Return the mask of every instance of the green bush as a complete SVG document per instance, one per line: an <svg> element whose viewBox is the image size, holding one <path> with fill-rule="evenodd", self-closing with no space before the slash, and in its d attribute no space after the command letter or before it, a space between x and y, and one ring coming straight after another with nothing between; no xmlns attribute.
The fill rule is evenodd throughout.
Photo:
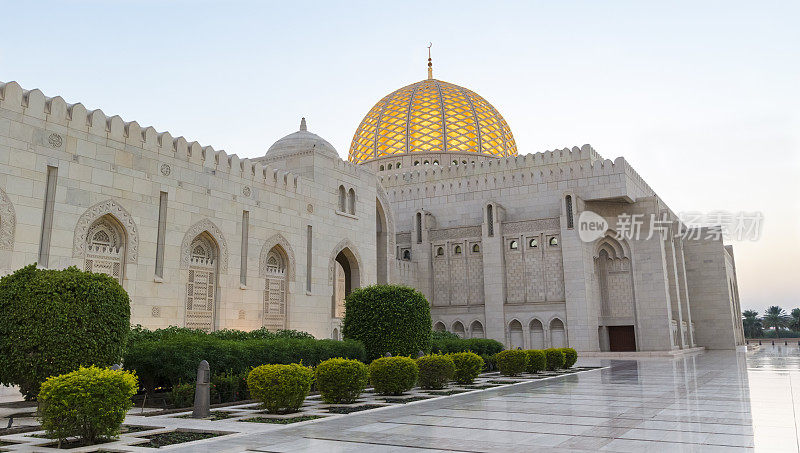
<svg viewBox="0 0 800 453"><path fill-rule="evenodd" d="M577 360L577 351L572 348L560 348L565 357L565 362L562 368L570 368L574 365Z"/></svg>
<svg viewBox="0 0 800 453"><path fill-rule="evenodd" d="M431 345L431 349L432 353L436 353L447 354L459 352L473 352L479 355L492 355L503 350L503 344L495 340L474 338L472 339L461 339L456 336L456 338L433 338Z"/></svg>
<svg viewBox="0 0 800 453"><path fill-rule="evenodd" d="M352 403L359 397L368 383L368 367L360 361L340 358L333 358L320 363L315 370L315 382L323 400L328 403Z"/></svg>
<svg viewBox="0 0 800 453"><path fill-rule="evenodd" d="M346 297L342 333L345 338L361 341L366 348L367 360L373 360L384 355L388 352L396 356L414 356L420 351L426 352L430 350L431 328L430 307L424 296L413 288L395 285L374 285L354 290Z"/></svg>
<svg viewBox="0 0 800 453"><path fill-rule="evenodd" d="M130 302L127 294L117 281L107 275L84 272L72 267L62 270L37 269L35 265L30 265L0 279L0 380L0 384L19 385L21 391L29 400L38 394L40 384L48 377L71 372L82 366L109 366L120 362L130 327Z"/></svg>
<svg viewBox="0 0 800 453"><path fill-rule="evenodd" d="M92 366L87 368L81 367L76 371L48 378L42 385L38 398L40 404L39 415L42 425L48 436L59 439L59 443L68 437L78 436L84 443L93 444L99 439L116 436L128 410L133 406L131 398L136 393L137 381L135 374L120 370L114 370Z"/></svg>
<svg viewBox="0 0 800 453"><path fill-rule="evenodd" d="M289 338L235 340L223 340L207 334L183 333L163 336L161 340L146 339L130 343L124 359L125 368L135 370L139 377L142 388L149 390L161 387L170 387L182 382L194 382L198 365L201 360L207 360L213 373L224 370L226 373L242 375L248 373L253 367L265 364L281 364L302 363L312 366L330 358L341 357L364 361L365 353L363 345L356 341L348 340L342 341Z"/></svg>
<svg viewBox="0 0 800 453"><path fill-rule="evenodd" d="M399 395L413 388L417 382L419 371L417 364L413 359L406 357L386 357L374 360L369 367L369 371L370 379L376 393L384 395Z"/></svg>
<svg viewBox="0 0 800 453"><path fill-rule="evenodd" d="M546 368L551 371L556 370L563 367L565 362L565 356L561 349L551 348L544 351L546 358Z"/></svg>
<svg viewBox="0 0 800 453"><path fill-rule="evenodd" d="M416 359L419 372L418 382L420 387L427 389L443 389L453 378L456 370L454 362L451 356L435 354L420 357Z"/></svg>
<svg viewBox="0 0 800 453"><path fill-rule="evenodd" d="M495 358L495 354L481 354L480 356L484 362L484 367L483 371L488 372L492 372L497 371L497 363Z"/></svg>
<svg viewBox="0 0 800 453"><path fill-rule="evenodd" d="M239 374L235 373L223 373L212 375L211 379L212 393L212 401L219 403L224 403L249 399L246 382L247 374L243 373Z"/></svg>
<svg viewBox="0 0 800 453"><path fill-rule="evenodd" d="M528 359L526 368L526 372L531 373L538 373L546 369L546 357L544 351L540 350L527 350Z"/></svg>
<svg viewBox="0 0 800 453"><path fill-rule="evenodd" d="M455 370L453 379L460 384L472 384L475 378L479 376L484 366L484 360L478 355L472 352L459 352L450 354L450 357L454 364Z"/></svg>
<svg viewBox="0 0 800 453"><path fill-rule="evenodd" d="M193 406L196 388L195 384L191 383L192 384L178 384L173 386L170 395L170 402L174 408L184 408Z"/></svg>
<svg viewBox="0 0 800 453"><path fill-rule="evenodd" d="M297 411L302 405L310 390L314 374L311 369L295 363L288 365L262 365L253 369L248 375L247 382L250 394L262 403L268 413L289 413Z"/></svg>
<svg viewBox="0 0 800 453"><path fill-rule="evenodd" d="M495 356L497 366L501 374L507 376L515 376L525 371L528 358L526 351L513 349L499 352Z"/></svg>

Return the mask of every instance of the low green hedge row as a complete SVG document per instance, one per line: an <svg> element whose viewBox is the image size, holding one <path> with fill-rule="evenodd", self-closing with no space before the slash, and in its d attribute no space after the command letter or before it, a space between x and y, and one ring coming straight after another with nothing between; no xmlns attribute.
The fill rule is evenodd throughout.
<svg viewBox="0 0 800 453"><path fill-rule="evenodd" d="M470 351L480 355L494 355L504 349L503 344L495 340L485 339L478 339L442 338L434 335L431 342L431 352L435 354L447 354Z"/></svg>
<svg viewBox="0 0 800 453"><path fill-rule="evenodd" d="M508 376L515 376L523 372L536 373L546 370L555 370L569 368L573 366L577 359L577 352L572 348L551 348L543 350L506 350L494 355L494 359L501 374Z"/></svg>
<svg viewBox="0 0 800 453"><path fill-rule="evenodd" d="M289 338L237 340L223 340L210 335L191 335L181 334L158 340L135 341L130 344L124 358L124 367L129 370L136 370L141 388L149 390L160 387L171 387L180 383L194 382L198 365L203 360L207 360L211 366L212 374L226 373L236 375L248 373L252 368L264 364L282 364L301 363L308 366L314 366L327 359L339 357L364 361L365 353L363 345L356 341L317 340L302 338Z"/></svg>
<svg viewBox="0 0 800 453"><path fill-rule="evenodd" d="M179 337L193 336L198 337L211 337L223 340L236 340L240 341L258 339L277 339L282 338L305 339L314 339L313 335L308 333L294 330L281 330L273 332L263 328L251 331L245 331L230 329L224 329L211 332L210 333L202 330L174 326L153 330L146 329L140 325L136 325L131 328L127 343L131 344L142 341L159 340L164 340Z"/></svg>

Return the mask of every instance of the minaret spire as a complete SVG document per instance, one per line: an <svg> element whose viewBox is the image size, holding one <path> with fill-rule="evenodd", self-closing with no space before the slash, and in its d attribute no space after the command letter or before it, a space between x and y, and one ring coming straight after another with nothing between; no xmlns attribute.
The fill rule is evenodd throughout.
<svg viewBox="0 0 800 453"><path fill-rule="evenodd" d="M429 54L428 59L428 80L433 79L432 69L432 65L431 52L432 43L429 42L428 51Z"/></svg>

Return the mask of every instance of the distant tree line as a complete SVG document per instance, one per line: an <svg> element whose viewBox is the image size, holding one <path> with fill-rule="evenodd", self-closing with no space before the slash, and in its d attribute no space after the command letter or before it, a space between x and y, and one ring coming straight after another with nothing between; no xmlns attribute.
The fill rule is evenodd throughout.
<svg viewBox="0 0 800 453"><path fill-rule="evenodd" d="M778 306L770 306L765 311L763 315L759 316L758 312L754 310L745 310L742 314L742 320L745 336L747 338L796 338L800 337L800 308L793 308L788 315L785 310Z"/></svg>

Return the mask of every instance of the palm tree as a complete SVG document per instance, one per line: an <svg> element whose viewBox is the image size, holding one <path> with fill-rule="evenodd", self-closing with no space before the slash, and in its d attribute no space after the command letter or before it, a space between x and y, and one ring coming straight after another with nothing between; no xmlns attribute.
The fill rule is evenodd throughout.
<svg viewBox="0 0 800 453"><path fill-rule="evenodd" d="M789 323L790 317L785 312L785 310L778 306L770 306L765 312L764 316L762 317L762 321L765 327L774 329L779 338L779 330L786 327Z"/></svg>
<svg viewBox="0 0 800 453"><path fill-rule="evenodd" d="M743 317L742 321L745 334L746 338L755 338L760 337L763 333L762 324L761 320L758 316L758 312L754 310L747 310L742 313Z"/></svg>
<svg viewBox="0 0 800 453"><path fill-rule="evenodd" d="M789 325L790 329L794 331L800 331L800 308L796 308L791 311L791 317Z"/></svg>

